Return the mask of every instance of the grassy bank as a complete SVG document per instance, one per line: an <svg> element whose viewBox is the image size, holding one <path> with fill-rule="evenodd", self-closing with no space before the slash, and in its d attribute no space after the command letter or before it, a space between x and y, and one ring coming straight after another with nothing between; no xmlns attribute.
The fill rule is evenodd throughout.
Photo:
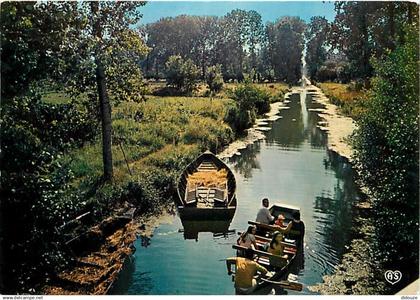
<svg viewBox="0 0 420 300"><path fill-rule="evenodd" d="M172 210L177 178L183 169L198 155L206 149L217 153L253 124L257 116L270 110L270 102L279 100L288 88L282 84L247 84L241 85L227 84L220 93L212 98L197 94L191 97L177 96L157 96L153 91L141 102L121 101L117 103L110 92L112 106L112 128L113 180L107 183L102 180L103 169L101 131L95 99L90 100L83 94L74 102L62 92L47 88L42 96L35 93L11 102L4 111L4 136L8 145L7 153L22 158L18 164L8 161L2 179L9 192L6 204L2 212L11 220L17 221L22 227L11 226L4 228L9 244L15 248L7 253L10 258L5 267L11 275L7 280L10 291L37 292L44 281L52 278L64 269L71 272L74 262L74 254L66 242L77 240L82 236L96 235L100 241L108 237L92 229L110 216L115 216L135 206L137 216L156 216L167 209ZM84 256L92 252L87 249L78 249ZM30 258L27 254L27 249L34 249ZM74 218L82 215L87 216L82 220Z"/></svg>
<svg viewBox="0 0 420 300"><path fill-rule="evenodd" d="M154 211L159 206L170 201L175 188L176 179L181 171L193 158L206 149L216 152L233 140L235 135L231 128L223 121L227 108L232 104L232 100L226 99L213 99L198 97L150 97L142 103L124 102L113 108L113 149L114 179L112 183L96 186L102 174L102 149L100 137L78 149L73 150L62 158L62 165L68 165L74 176L72 183L73 188L83 195L88 207L93 207L100 213L106 214L109 208L124 200L130 202L138 207L140 213Z"/></svg>
<svg viewBox="0 0 420 300"><path fill-rule="evenodd" d="M361 115L366 111L366 105L367 91L361 90L356 89L355 84L351 84L331 83L328 82L324 83L318 83L317 85L322 89L324 93L330 100L334 104L340 107L341 112L345 115L350 117L354 119L359 119Z"/></svg>

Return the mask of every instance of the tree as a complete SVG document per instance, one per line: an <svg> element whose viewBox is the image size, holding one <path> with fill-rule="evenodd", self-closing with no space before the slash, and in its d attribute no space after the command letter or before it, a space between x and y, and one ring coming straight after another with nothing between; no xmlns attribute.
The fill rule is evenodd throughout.
<svg viewBox="0 0 420 300"><path fill-rule="evenodd" d="M200 74L199 68L195 65L191 59L184 60L178 55L174 55L169 58L166 64L167 72L166 74L167 78L167 84L172 85L184 92L188 94L195 90Z"/></svg>
<svg viewBox="0 0 420 300"><path fill-rule="evenodd" d="M327 20L323 17L312 17L310 22L306 30L305 34L307 42L306 45L306 54L305 58L308 71L310 78L317 80L316 76L317 72L321 67L325 61L327 57L327 52L326 48L327 44L327 36L329 29L329 25Z"/></svg>
<svg viewBox="0 0 420 300"><path fill-rule="evenodd" d="M215 65L217 66L212 66L208 68L207 76L206 77L206 81L209 89L212 95L222 90L223 84L223 78L221 72L221 66L219 65Z"/></svg>
<svg viewBox="0 0 420 300"><path fill-rule="evenodd" d="M104 181L111 180L113 175L112 154L111 106L107 90L111 90L113 98L116 102L123 100L138 100L142 95L134 87L141 88L141 74L139 64L140 59L147 53L147 49L140 37L140 35L131 28L140 20L139 8L145 4L144 2L92 2L78 3L52 3L64 11L71 11L74 23L68 27L60 59L60 68L56 78L63 81L71 93L76 94L86 93L91 100L99 103L102 128L103 164L104 169L103 176Z"/></svg>
<svg viewBox="0 0 420 300"><path fill-rule="evenodd" d="M56 60L54 54L59 51L65 35L65 30L70 19L70 14L66 11L62 11L47 2L15 2L2 2L0 22L1 42L1 96L3 103L16 96L24 96L35 82L48 78L56 65Z"/></svg>
<svg viewBox="0 0 420 300"><path fill-rule="evenodd" d="M266 30L267 38L266 51L269 55L269 62L277 79L286 81L291 84L297 83L300 78L301 78L302 70L301 60L304 47L304 39L303 35L305 28L305 23L300 18L292 17L285 17L278 20L274 23L267 23Z"/></svg>
<svg viewBox="0 0 420 300"><path fill-rule="evenodd" d="M352 78L366 79L373 75L373 70L370 60L371 56L378 58L386 55L397 46L403 44L405 40L405 32L404 27L408 24L418 23L418 11L416 3L400 2L335 2L335 8L337 13L334 21L332 24L329 39L332 46L341 51L347 56L350 64Z"/></svg>

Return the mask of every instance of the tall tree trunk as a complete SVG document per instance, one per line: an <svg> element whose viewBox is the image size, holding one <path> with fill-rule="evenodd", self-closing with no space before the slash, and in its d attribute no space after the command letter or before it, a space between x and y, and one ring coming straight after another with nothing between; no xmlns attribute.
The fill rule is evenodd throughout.
<svg viewBox="0 0 420 300"><path fill-rule="evenodd" d="M370 77L370 65L369 61L371 56L370 46L369 43L368 22L366 14L369 10L368 11L369 8L368 3L363 3L361 4L365 4L359 8L359 15L360 17L359 22L361 37L360 37L362 45L361 44L362 56L362 77L366 79L366 78Z"/></svg>
<svg viewBox="0 0 420 300"><path fill-rule="evenodd" d="M205 81L205 73L206 69L205 62L206 64L205 55L205 51L204 46L203 46L201 61L202 76L202 80Z"/></svg>
<svg viewBox="0 0 420 300"><path fill-rule="evenodd" d="M100 106L102 129L102 141L103 163L104 170L103 178L106 182L112 180L113 174L112 151L112 133L111 112L111 108L107 92L104 68L101 61L99 53L96 53L95 61L96 65L96 78L98 94ZM91 8L92 14L95 19L93 26L93 33L100 41L102 38L102 33L99 16L98 17L99 9L99 2L93 1L91 3Z"/></svg>
<svg viewBox="0 0 420 300"><path fill-rule="evenodd" d="M391 50L394 50L395 48L396 41L395 40L395 4L391 2L392 3L388 3L388 19L389 37L389 41L390 41L389 45Z"/></svg>

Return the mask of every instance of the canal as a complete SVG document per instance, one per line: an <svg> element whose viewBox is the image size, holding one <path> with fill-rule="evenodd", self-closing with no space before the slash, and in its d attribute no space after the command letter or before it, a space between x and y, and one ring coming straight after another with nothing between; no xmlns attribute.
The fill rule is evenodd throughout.
<svg viewBox="0 0 420 300"><path fill-rule="evenodd" d="M226 161L236 176L238 206L232 222L205 223L205 221L185 224L176 216L169 222L158 227L150 240L138 239L134 245L137 249L132 258L128 261L113 291L116 294L149 295L230 295L235 293L232 280L227 274L224 259L235 254L231 246L237 240L237 232L246 230L248 220L254 220L263 197L268 197L271 203L279 202L300 207L302 218L306 226L304 253L303 259L293 271L298 277L298 281L304 284L304 290L299 294L312 294L307 287L321 282L324 275L331 274L340 260L349 243L352 224L352 202L358 199L358 190L354 183L353 172L350 165L338 156L326 150L327 136L316 126L320 119L314 110L321 108L304 92L291 94L289 108L280 111L281 118L269 125L272 129L266 133L266 138L249 146L236 156ZM276 293L296 294L298 292L275 289Z"/></svg>

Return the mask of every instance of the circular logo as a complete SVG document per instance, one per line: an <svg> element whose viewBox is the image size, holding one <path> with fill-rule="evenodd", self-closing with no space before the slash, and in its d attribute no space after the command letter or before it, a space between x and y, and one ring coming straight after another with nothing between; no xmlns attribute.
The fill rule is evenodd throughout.
<svg viewBox="0 0 420 300"><path fill-rule="evenodd" d="M398 270L393 271L391 270L387 270L384 275L387 282L388 282L393 285L400 281L402 277L402 273Z"/></svg>

